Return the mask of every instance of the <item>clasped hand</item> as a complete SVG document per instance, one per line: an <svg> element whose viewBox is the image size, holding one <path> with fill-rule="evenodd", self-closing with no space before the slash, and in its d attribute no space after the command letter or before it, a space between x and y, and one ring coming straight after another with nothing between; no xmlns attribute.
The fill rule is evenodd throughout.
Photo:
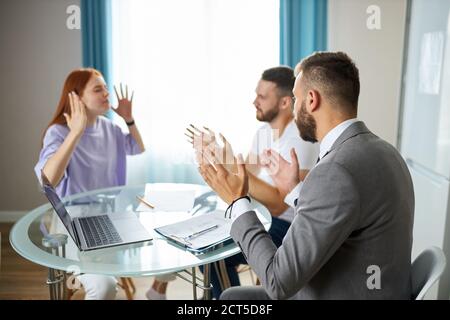
<svg viewBox="0 0 450 320"><path fill-rule="evenodd" d="M191 125L191 128L187 128L186 136L188 136L190 142L193 146L195 150L197 159L199 166L199 171L205 181L218 195L218 196L228 204L241 197L247 195L248 191L248 176L242 155L240 153L237 157L234 157L231 146L221 134L224 145L222 149L216 142L214 131L205 128L206 132L202 131ZM221 156L225 154L225 158L232 158L231 163L227 166L232 170L228 170L220 160L224 158ZM233 166L236 166L237 173L232 172Z"/></svg>

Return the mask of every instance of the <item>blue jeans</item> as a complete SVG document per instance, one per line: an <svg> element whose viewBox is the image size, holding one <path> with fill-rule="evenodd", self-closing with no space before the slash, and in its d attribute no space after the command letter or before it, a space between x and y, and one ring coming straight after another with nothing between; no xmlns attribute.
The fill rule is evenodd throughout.
<svg viewBox="0 0 450 320"><path fill-rule="evenodd" d="M225 262L226 269L230 282L231 286L240 286L239 276L236 269L240 264L248 264L242 253L239 253L224 260ZM290 223L284 220L272 216L272 221L270 229L268 231L274 243L277 247L281 246L283 238L286 234L290 226ZM219 279L213 264L212 264L210 269L211 271L211 282L213 286L212 292L213 298L219 299L222 292L220 285ZM203 273L203 268L201 265L200 269Z"/></svg>

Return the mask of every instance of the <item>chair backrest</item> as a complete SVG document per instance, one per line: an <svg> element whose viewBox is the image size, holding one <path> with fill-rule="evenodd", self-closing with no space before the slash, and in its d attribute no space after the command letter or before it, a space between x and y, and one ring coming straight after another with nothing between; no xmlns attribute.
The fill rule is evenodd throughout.
<svg viewBox="0 0 450 320"><path fill-rule="evenodd" d="M446 259L445 255L441 249L433 246L425 250L416 258L412 264L412 299L419 300L423 300L424 296L435 282L441 277L446 265Z"/></svg>

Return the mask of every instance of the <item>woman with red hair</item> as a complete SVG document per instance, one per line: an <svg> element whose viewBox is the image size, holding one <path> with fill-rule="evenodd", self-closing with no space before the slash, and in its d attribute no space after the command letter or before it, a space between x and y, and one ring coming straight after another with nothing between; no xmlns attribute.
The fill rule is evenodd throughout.
<svg viewBox="0 0 450 320"><path fill-rule="evenodd" d="M139 154L145 151L143 142L132 115L132 107L133 93L129 99L127 85L124 92L120 84L120 94L115 90L118 101L118 107L113 109L126 123L129 130L128 134L123 133L119 126L103 116L110 108L109 93L102 75L99 71L89 68L75 70L69 74L65 82L60 100L55 114L44 134L42 148L35 169L36 176L40 179L42 170L60 197L96 189L125 185L126 179L126 156ZM84 274L78 277L86 292L86 299L114 299L116 292L116 278L108 276Z"/></svg>

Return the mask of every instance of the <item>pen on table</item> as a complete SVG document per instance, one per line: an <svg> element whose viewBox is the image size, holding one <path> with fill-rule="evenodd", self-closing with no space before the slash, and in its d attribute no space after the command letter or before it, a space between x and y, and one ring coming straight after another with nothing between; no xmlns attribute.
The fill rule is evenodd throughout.
<svg viewBox="0 0 450 320"><path fill-rule="evenodd" d="M184 238L185 240L189 240L193 238L198 236L215 229L218 228L218 225L214 225L212 226L207 228L196 232Z"/></svg>
<svg viewBox="0 0 450 320"><path fill-rule="evenodd" d="M136 196L137 199L144 204L149 207L153 209L155 208L154 206L142 198L143 197Z"/></svg>

